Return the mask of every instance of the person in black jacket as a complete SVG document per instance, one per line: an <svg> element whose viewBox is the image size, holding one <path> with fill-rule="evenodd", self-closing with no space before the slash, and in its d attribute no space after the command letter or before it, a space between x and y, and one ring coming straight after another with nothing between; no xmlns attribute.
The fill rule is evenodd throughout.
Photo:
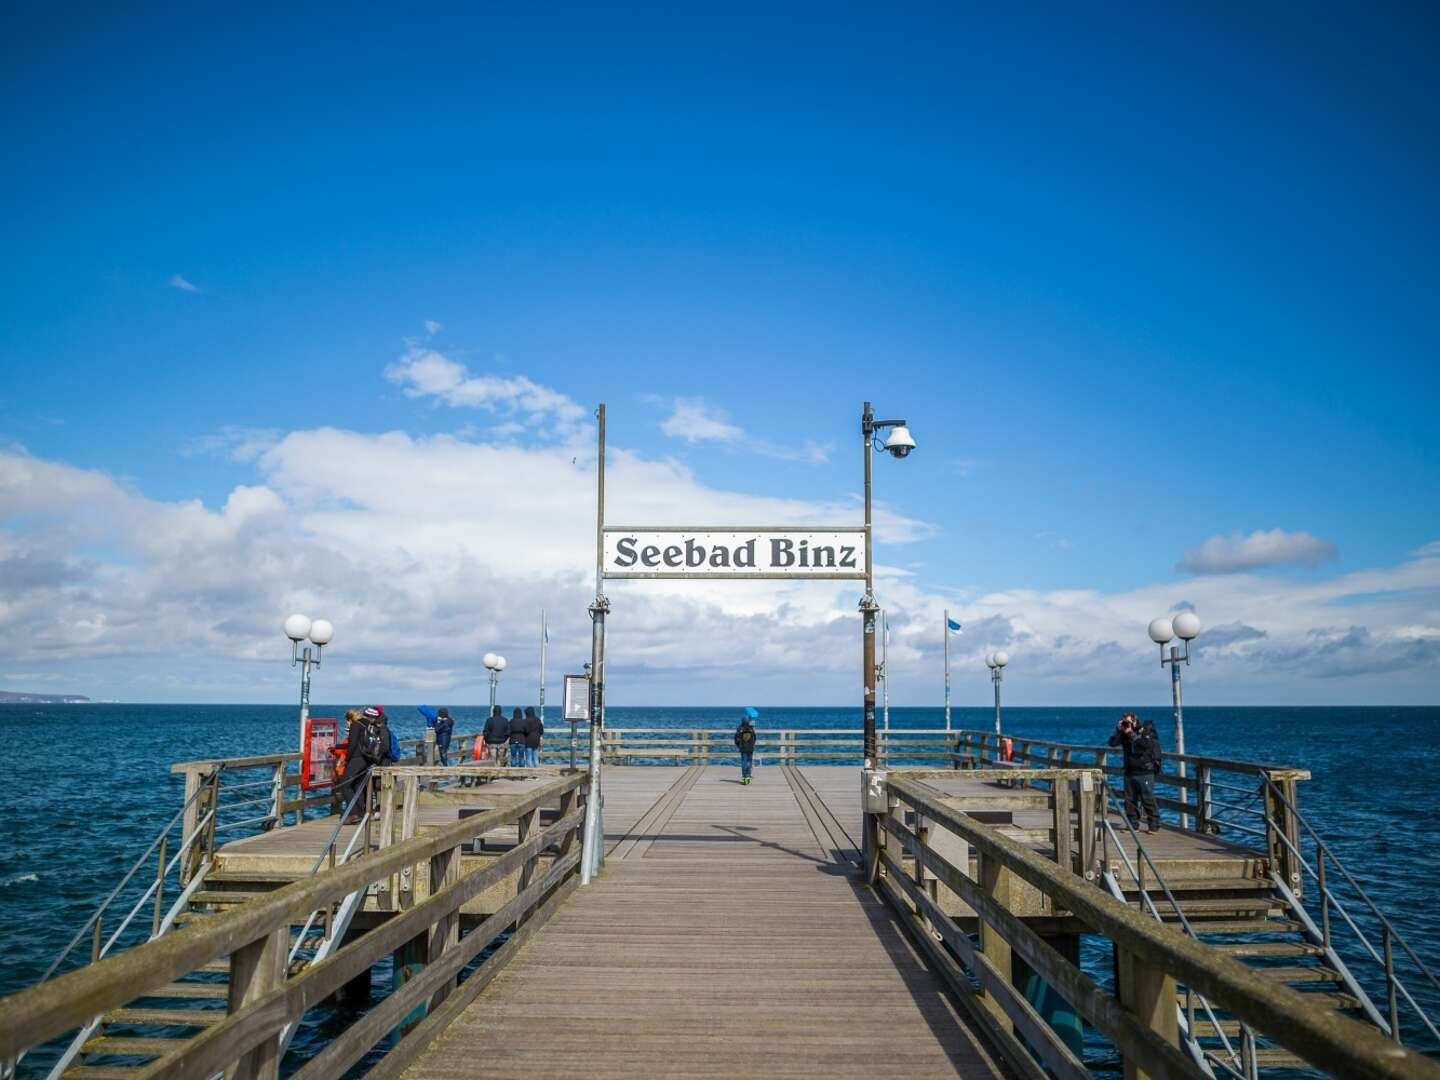
<svg viewBox="0 0 1440 1080"><path fill-rule="evenodd" d="M1153 722L1140 723L1133 712L1126 712L1122 716L1107 744L1122 748L1124 763L1124 798L1125 814L1132 827L1139 828L1142 807L1148 823L1148 833L1159 832L1160 822L1154 791L1155 777L1161 770L1162 753L1157 733Z"/></svg>
<svg viewBox="0 0 1440 1080"><path fill-rule="evenodd" d="M519 707L515 707L510 718L510 743L509 750L510 758L509 762L512 767L524 767L527 763L527 756L526 749L528 733L528 725Z"/></svg>
<svg viewBox="0 0 1440 1080"><path fill-rule="evenodd" d="M487 752L495 766L504 766L510 734L510 725L498 705L493 707L484 727L483 735L487 748Z"/></svg>
<svg viewBox="0 0 1440 1080"><path fill-rule="evenodd" d="M339 789L342 807L348 806L355 794L364 784L372 767L391 761L389 730L385 716L376 706L366 707L350 724L347 733L347 756L345 769ZM357 823L366 809L360 800L345 818L346 823Z"/></svg>
<svg viewBox="0 0 1440 1080"><path fill-rule="evenodd" d="M543 733L543 722L536 713L533 707L526 707L524 714L525 727L526 763L529 767L539 767L539 750L542 743Z"/></svg>
<svg viewBox="0 0 1440 1080"><path fill-rule="evenodd" d="M754 707L746 707L734 736L734 741L740 756L742 778L741 785L752 784L753 758L758 735L752 721L760 715Z"/></svg>

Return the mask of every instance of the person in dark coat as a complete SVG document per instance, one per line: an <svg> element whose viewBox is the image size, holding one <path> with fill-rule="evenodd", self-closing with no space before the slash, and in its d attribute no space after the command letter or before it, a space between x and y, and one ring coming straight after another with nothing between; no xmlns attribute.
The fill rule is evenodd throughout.
<svg viewBox="0 0 1440 1080"><path fill-rule="evenodd" d="M1108 745L1121 747L1124 761L1124 798L1125 814L1132 827L1139 828L1142 808L1148 823L1148 833L1159 832L1160 820L1154 791L1155 779L1161 769L1163 756L1154 722L1140 723L1132 711L1122 715L1115 731L1108 741Z"/></svg>
<svg viewBox="0 0 1440 1080"><path fill-rule="evenodd" d="M491 713L486 722L483 733L488 753L494 765L501 766L506 763L505 758L510 737L510 725L498 705L492 707Z"/></svg>
<svg viewBox="0 0 1440 1080"><path fill-rule="evenodd" d="M527 764L527 752L528 724L519 707L515 707L510 720L510 765L522 767Z"/></svg>
<svg viewBox="0 0 1440 1080"><path fill-rule="evenodd" d="M449 753L453 732L454 724L447 707L440 707L437 712L437 717L434 726L437 750L441 765L450 766Z"/></svg>
<svg viewBox="0 0 1440 1080"><path fill-rule="evenodd" d="M339 789L343 807L347 806L364 784L370 770L377 764L383 764L391 760L389 728L383 712L373 706L365 709L350 724L346 738L347 754L345 769ZM349 823L358 823L365 809L358 801L345 820Z"/></svg>
<svg viewBox="0 0 1440 1080"><path fill-rule="evenodd" d="M741 785L748 785L752 783L753 760L757 738L757 734L753 721L759 717L758 710L747 706L743 712L741 721L735 732L734 741L740 755L741 769Z"/></svg>
<svg viewBox="0 0 1440 1080"><path fill-rule="evenodd" d="M539 767L539 751L543 737L543 722L536 713L534 707L525 707L524 719L526 728L525 740L526 744L526 764L531 767Z"/></svg>

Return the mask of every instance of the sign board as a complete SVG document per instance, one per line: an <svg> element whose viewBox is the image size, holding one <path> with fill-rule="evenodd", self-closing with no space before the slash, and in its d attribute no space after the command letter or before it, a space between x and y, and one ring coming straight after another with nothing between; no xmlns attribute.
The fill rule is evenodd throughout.
<svg viewBox="0 0 1440 1080"><path fill-rule="evenodd" d="M304 746L301 765L301 787L305 790L332 786L336 781L336 758L333 752L338 738L338 719L311 717L307 721Z"/></svg>
<svg viewBox="0 0 1440 1080"><path fill-rule="evenodd" d="M564 719L573 723L587 721L590 717L590 678L586 675L565 675L564 680L564 689L563 712Z"/></svg>
<svg viewBox="0 0 1440 1080"><path fill-rule="evenodd" d="M602 570L606 579L793 579L864 580L866 532L863 527L801 528L786 527L767 528L661 527L626 528L605 526Z"/></svg>

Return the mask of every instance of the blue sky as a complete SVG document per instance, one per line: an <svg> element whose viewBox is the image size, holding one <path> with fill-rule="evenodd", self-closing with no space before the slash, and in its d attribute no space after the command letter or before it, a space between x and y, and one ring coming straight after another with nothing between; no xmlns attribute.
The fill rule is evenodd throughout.
<svg viewBox="0 0 1440 1080"><path fill-rule="evenodd" d="M0 440L31 462L103 474L151 509L198 501L217 514L238 485L276 491L295 521L325 505L371 508L397 551L411 533L448 521L449 505L399 507L347 482L304 491L303 464L261 449L320 429L546 452L565 442L551 412L455 404L384 372L413 349L435 351L473 377L524 378L583 406L608 402L612 443L648 462L679 463L697 488L749 497L843 502L859 491L859 402L909 418L922 450L877 470L879 498L920 526L877 557L909 575L891 603L914 620L909 700L933 701L932 601L975 606L1049 668L1083 628L1043 630L1029 600L1078 592L1195 602L1209 624L1261 629L1214 677L1214 700L1434 700L1440 608L1426 545L1438 540L1436 439L1437 26L1430 12L1332 9L947 11L688 17L656 14L263 18L12 7L0 39L1 133L8 157L0 230ZM28 655L13 624L12 672L123 697L203 696L227 665L265 653L241 628L210 643L202 684L167 686L139 631L154 582L131 593L134 641L56 633L57 655ZM121 531L56 529L81 511L27 501L0 487L7 557L61 549L69 570L30 588L110 608L127 567L164 579L165 558ZM1085 640L1090 683L1050 682L1033 700L1104 701L1152 690L1141 619L1131 638L1107 626ZM365 643L377 677L476 686L457 652L441 674L380 636ZM675 700L683 667L636 661L630 700ZM506 494L523 473L480 479L512 537L533 529ZM735 676L723 655L698 657L697 693L726 702ZM1318 595L1325 597L1268 627L1244 597ZM760 603L693 597L739 634ZM254 619L303 588L277 578L253 583ZM1295 658L1333 644L1356 669L1342 680ZM1216 537L1222 578L1179 568L1188 551ZM711 419L710 437L675 437L675 416ZM850 700L848 667L815 691L825 700ZM773 694L803 700L802 672L776 674ZM1122 671L1101 662L1113 641L1131 658ZM250 428L250 454L216 433ZM252 692L283 701L289 677ZM325 542L314 517L299 526L307 543ZM533 581L568 579L563 557ZM1359 626L1365 655L1342 643Z"/></svg>

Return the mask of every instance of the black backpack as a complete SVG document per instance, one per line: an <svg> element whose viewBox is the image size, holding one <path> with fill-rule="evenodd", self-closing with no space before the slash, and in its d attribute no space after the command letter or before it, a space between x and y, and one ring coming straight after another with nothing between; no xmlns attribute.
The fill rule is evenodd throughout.
<svg viewBox="0 0 1440 1080"><path fill-rule="evenodd" d="M359 751L364 758L373 764L382 761L389 752L388 726L382 717L369 721L362 721Z"/></svg>
<svg viewBox="0 0 1440 1080"><path fill-rule="evenodd" d="M746 726L740 729L737 735L737 740L739 748L744 752L749 752L753 751L756 741L756 733L754 728Z"/></svg>

